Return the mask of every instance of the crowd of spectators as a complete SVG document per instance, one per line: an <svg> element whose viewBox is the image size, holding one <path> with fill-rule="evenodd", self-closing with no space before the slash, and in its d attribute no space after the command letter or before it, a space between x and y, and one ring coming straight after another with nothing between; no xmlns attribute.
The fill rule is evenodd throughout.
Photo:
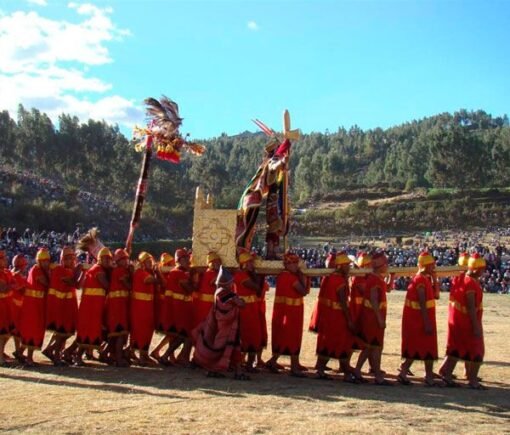
<svg viewBox="0 0 510 435"><path fill-rule="evenodd" d="M390 267L415 267L419 253L426 248L434 256L437 266L453 266L457 264L459 254L463 252L477 252L487 260L487 270L481 281L482 286L486 292L505 294L510 293L510 247L499 241L503 238L510 237L510 228L497 228L479 232L469 233L447 234L439 232L430 234L426 239L417 237L411 242L397 243L391 239L379 241L388 257ZM61 247L67 245L74 245L83 233L83 229L78 225L73 233L50 231L35 231L28 228L20 232L15 228L0 228L0 249L5 249L10 259L17 254L23 254L33 263L37 249L44 246L50 250L53 260L57 261ZM303 260L308 268L324 268L326 258L330 252L343 250L354 259L362 251L369 252L375 249L376 245L374 240L360 246L348 243L339 242L335 243L330 242L314 247L302 247L298 246L293 249ZM398 277L394 283L394 288L398 290L405 290L410 280L408 277ZM449 291L451 281L447 278L441 278L441 291ZM264 248L253 248L259 255L264 256ZM319 278L313 278L312 286L319 286ZM448 246L448 241L457 240L452 246ZM492 237L486 237L489 233ZM274 280L270 278L272 285Z"/></svg>
<svg viewBox="0 0 510 435"><path fill-rule="evenodd" d="M332 251L344 251L354 259L360 251L368 252L376 249L376 245L383 245L383 249L388 257L390 267L416 267L419 253L426 248L434 257L438 266L456 266L460 252L480 253L487 260L487 270L481 281L482 286L486 292L506 294L510 294L510 246L500 243L501 238L510 237L510 228L491 228L485 231L469 232L432 232L425 237L421 236L415 237L412 243L398 243L390 239L377 240L373 239L362 245L355 245L348 242L327 243L313 247L297 247L292 250L301 257L308 268L324 268L327 255ZM406 290L410 281L410 277L398 277L394 283L394 288L398 290ZM450 291L450 278L441 278L441 291ZM319 278L313 278L311 284L315 287L319 285ZM258 255L265 256L264 248L256 248ZM451 240L456 240L453 244ZM451 245L447 245L450 240Z"/></svg>
<svg viewBox="0 0 510 435"><path fill-rule="evenodd" d="M3 185L11 185L14 183L18 183L27 188L25 194L31 194L35 197L43 197L46 201L57 200L68 200L69 194L61 184L52 179L39 177L28 171L14 170L4 165L0 165L0 180ZM91 213L99 211L112 212L116 211L116 207L113 202L96 194L83 190L78 190L76 197ZM0 204L11 206L15 204L15 199L7 194L4 193L0 198Z"/></svg>
<svg viewBox="0 0 510 435"><path fill-rule="evenodd" d="M49 249L52 258L55 262L59 257L60 251L63 246L69 245L73 245L77 242L81 235L81 229L78 225L73 233L64 232L60 233L53 230L49 231L44 230L40 232L27 228L20 233L15 227L9 228L0 228L0 249L5 250L9 259L12 259L15 255L20 254L25 255L31 265L35 262L35 254L40 247L45 247Z"/></svg>

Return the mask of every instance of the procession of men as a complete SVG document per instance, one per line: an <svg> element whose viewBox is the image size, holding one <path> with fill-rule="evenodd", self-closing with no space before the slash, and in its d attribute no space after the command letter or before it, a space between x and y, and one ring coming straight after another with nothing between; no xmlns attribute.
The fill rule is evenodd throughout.
<svg viewBox="0 0 510 435"><path fill-rule="evenodd" d="M275 373L287 371L279 362L280 355L290 357L290 376L330 380L328 362L337 359L345 382L360 384L369 382L361 371L367 361L376 386L392 386L382 367L387 306L386 293L391 290L393 277L388 274L388 261L384 252L361 252L354 263L344 252L331 252L326 264L333 272L323 277L308 329L317 334L317 362L313 370L300 364L300 353L304 327L304 298L310 297L310 281L299 268L299 256L291 252L284 254L283 269L277 276L271 326L271 358L263 362L262 354L269 341L266 320L266 294L269 289L265 276L255 273L255 254L247 250L239 250L237 270L223 268L220 256L213 251L208 254L206 271L192 267L192 254L182 247L172 255L165 253L157 260L148 252L141 252L133 263L125 249L117 249L112 253L106 246L99 251L93 264L77 263L74 248L63 247L59 263L51 263L48 249L42 248L37 252L35 265L28 271L26 258L17 254L8 268L6 252L0 250L0 365L35 366L34 351L39 351L56 366L84 365L84 357L97 359L112 366L175 365L190 368L203 367L209 377L223 377L231 371L235 379L244 380L263 370ZM410 385L411 367L416 360L424 362L424 386L459 386L452 371L459 360L465 362L465 372L469 388L486 389L480 382L479 371L484 356L482 290L478 281L486 266L482 256L463 253L458 262L468 269L453 280L449 303L446 357L437 373L432 366L438 358L437 331L435 310L439 289L434 256L423 251L418 258L418 271L408 287L402 314L402 362L396 380L403 385ZM371 268L372 272L364 275L349 276L352 267ZM6 352L6 344L12 338L14 345L13 360ZM160 343L150 350L155 331L163 336Z"/></svg>

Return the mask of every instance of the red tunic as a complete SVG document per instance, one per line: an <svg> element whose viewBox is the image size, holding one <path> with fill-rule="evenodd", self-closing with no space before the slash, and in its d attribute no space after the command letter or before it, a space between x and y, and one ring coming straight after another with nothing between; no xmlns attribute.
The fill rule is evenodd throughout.
<svg viewBox="0 0 510 435"><path fill-rule="evenodd" d="M421 274L417 274L413 278L407 289L406 299L404 304L401 329L402 333L401 354L403 358L407 358L421 360L436 360L438 356L435 301L434 292L430 279ZM432 327L432 332L429 336L425 333L423 320L420 308L418 293L418 287L423 287L425 290L425 298L428 318Z"/></svg>
<svg viewBox="0 0 510 435"><path fill-rule="evenodd" d="M65 283L64 279L73 278L75 271L71 268L66 268L59 265L51 270L50 283L46 305L46 325L47 329L54 331L58 334L68 337L74 334L76 330L76 325L78 306L75 287Z"/></svg>
<svg viewBox="0 0 510 435"><path fill-rule="evenodd" d="M27 282L27 287L24 294L23 304L21 309L19 331L22 344L31 349L40 349L44 340L45 328L45 299L47 291L47 287L43 286L38 279L39 277L46 276L44 271L36 264L29 271Z"/></svg>
<svg viewBox="0 0 510 435"><path fill-rule="evenodd" d="M212 269L207 269L202 276L200 283L199 290L193 294L193 314L194 318L193 325L193 329L205 320L214 303L214 295L216 290L216 286L215 282L219 271Z"/></svg>
<svg viewBox="0 0 510 435"><path fill-rule="evenodd" d="M365 347L364 342L359 337L363 321L362 316L362 312L364 296L364 292L366 287L366 276L353 276L351 283L349 305L349 309L351 317L356 333L353 337L352 350L362 349Z"/></svg>
<svg viewBox="0 0 510 435"><path fill-rule="evenodd" d="M11 318L10 297L11 290L13 283L13 278L11 272L7 269L0 269L0 283L4 284L8 287L4 291L0 291L0 337L8 337L10 334L12 322Z"/></svg>
<svg viewBox="0 0 510 435"><path fill-rule="evenodd" d="M131 295L130 318L130 343L132 348L136 350L148 351L151 342L155 327L154 320L154 284L145 282L146 278L151 277L151 273L141 268L136 270L133 276L133 290Z"/></svg>
<svg viewBox="0 0 510 435"><path fill-rule="evenodd" d="M272 350L274 354L293 355L299 355L300 351L303 331L303 317L304 313L303 298L292 286L300 279L295 275L288 271L283 271L277 276L272 322Z"/></svg>
<svg viewBox="0 0 510 435"><path fill-rule="evenodd" d="M265 296L269 288L267 281L264 281L263 289L263 293L258 299L259 316L261 333L262 334L261 341L262 348L267 347L268 339L267 325L266 316L266 301Z"/></svg>
<svg viewBox="0 0 510 435"><path fill-rule="evenodd" d="M247 352L256 353L262 349L262 344L263 336L261 327L259 298L255 291L245 286L245 283L251 279L249 273L243 270L239 270L234 275L235 291L240 298L244 300L245 306L240 311L240 332L241 348L242 352Z"/></svg>
<svg viewBox="0 0 510 435"><path fill-rule="evenodd" d="M324 296L326 286L330 276L326 276L321 279L320 288L318 298L314 305L310 321L309 327L309 331L317 333L318 331L318 326L321 313L323 310L323 306L319 302Z"/></svg>
<svg viewBox="0 0 510 435"><path fill-rule="evenodd" d="M171 322L171 318L172 298L168 295L170 295L168 287L169 272L162 272L166 285L162 286L163 285L158 286L158 293L156 296L156 330L161 333L166 334L170 327Z"/></svg>
<svg viewBox="0 0 510 435"><path fill-rule="evenodd" d="M317 333L318 331L316 353L321 356L341 359L347 359L351 353L352 343L352 335L349 329L347 319L342 309L338 292L341 287L344 287L343 292L345 292L345 300L348 301L348 294L349 290L345 279L340 273L333 273L323 281L325 285L321 285L321 293L318 300L319 314L317 326Z"/></svg>
<svg viewBox="0 0 510 435"><path fill-rule="evenodd" d="M106 300L106 326L108 337L113 337L121 335L127 335L129 332L129 321L128 321L130 289L125 282L126 278L129 278L129 268L125 267L116 267L112 269L110 287Z"/></svg>
<svg viewBox="0 0 510 435"><path fill-rule="evenodd" d="M190 337L193 324L193 305L192 296L187 294L182 287L181 284L189 281L190 273L177 267L168 273L167 282L167 289L165 292L165 297L170 299L170 310L171 314L168 327L167 332L175 334L185 338Z"/></svg>
<svg viewBox="0 0 510 435"><path fill-rule="evenodd" d="M366 293L363 299L363 305L361 314L363 321L360 331L360 338L362 339L366 346L375 347L383 347L384 341L384 329L379 326L376 315L371 303L370 297L372 289L376 289L379 303L379 309L384 321L386 318L387 307L386 292L386 284L384 279L374 274L369 274L366 279Z"/></svg>
<svg viewBox="0 0 510 435"><path fill-rule="evenodd" d="M481 337L478 338L474 336L473 329L467 306L467 294L473 293L475 297L475 303L476 313L478 321L481 326L483 313L483 292L478 281L465 274L464 279L456 289L454 296L455 300L450 302L453 307L452 324L450 325L446 353L447 355L461 359L465 361L478 362L482 362L484 355L484 346L483 331Z"/></svg>
<svg viewBox="0 0 510 435"><path fill-rule="evenodd" d="M104 268L98 264L95 264L86 272L78 314L77 331L77 343L82 347L99 347L103 340L103 336L102 332L104 309L106 297L106 292L99 281L97 277L100 273L105 273Z"/></svg>
<svg viewBox="0 0 510 435"><path fill-rule="evenodd" d="M11 325L11 334L15 336L19 336L20 315L23 302L24 292L27 286L27 278L17 271L12 273L13 280L13 284L10 295L10 309L11 317L10 315Z"/></svg>

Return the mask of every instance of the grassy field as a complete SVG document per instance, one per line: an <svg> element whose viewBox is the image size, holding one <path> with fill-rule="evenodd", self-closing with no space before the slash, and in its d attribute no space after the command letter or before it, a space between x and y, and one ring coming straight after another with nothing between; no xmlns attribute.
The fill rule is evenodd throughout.
<svg viewBox="0 0 510 435"><path fill-rule="evenodd" d="M489 391L424 387L419 377L411 387L399 386L387 387L345 384L339 378L332 381L293 378L283 374L260 373L252 376L251 381L206 378L201 370L174 368L114 368L91 362L89 367L55 368L44 363L36 369L0 368L0 432L64 433L87 433L105 431L109 433L299 433L364 432L393 433L423 432L510 433L510 351L507 334L510 329L510 297L503 295L485 295L484 314L486 349L486 361L481 370L484 384L489 387ZM400 361L400 316L405 293L390 293L386 345L383 357L383 367L393 379ZM314 365L315 335L305 332L302 353L302 363L310 367ZM440 353L444 349L447 301L443 294L437 311ZM305 315L308 320L316 291L308 297ZM418 376L423 375L423 367L417 364L413 369ZM458 367L456 373L462 378L462 368ZM271 292L268 316L269 320L272 301ZM335 369L338 363L330 362Z"/></svg>

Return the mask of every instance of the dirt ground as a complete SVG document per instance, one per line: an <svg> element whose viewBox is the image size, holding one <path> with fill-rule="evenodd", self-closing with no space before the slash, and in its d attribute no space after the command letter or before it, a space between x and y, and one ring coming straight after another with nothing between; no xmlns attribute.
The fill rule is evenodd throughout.
<svg viewBox="0 0 510 435"><path fill-rule="evenodd" d="M396 434L414 432L510 433L510 349L507 335L510 325L510 297L506 295L485 295L484 312L486 359L480 373L489 391L479 391L463 388L429 388L420 383L424 368L419 364L412 368L417 376L413 386L380 387L372 384L356 385L342 383L338 376L332 381L309 379L296 379L283 374L260 373L252 376L252 381L206 378L201 370L177 368L114 368L93 362L87 367L54 368L41 359L42 366L32 369L18 367L0 368L0 432L63 433L87 433L104 431L110 433L338 433L342 432L361 433L372 432ZM389 308L383 366L393 380L400 361L400 322L404 292L389 294ZM305 331L301 361L310 368L314 365L315 336ZM444 349L447 299L443 294L437 310L440 349ZM307 298L305 320L309 318L316 291ZM272 291L268 303L270 320L272 300ZM458 367L456 373L462 378L462 368ZM329 362L332 367L337 368L337 362Z"/></svg>

